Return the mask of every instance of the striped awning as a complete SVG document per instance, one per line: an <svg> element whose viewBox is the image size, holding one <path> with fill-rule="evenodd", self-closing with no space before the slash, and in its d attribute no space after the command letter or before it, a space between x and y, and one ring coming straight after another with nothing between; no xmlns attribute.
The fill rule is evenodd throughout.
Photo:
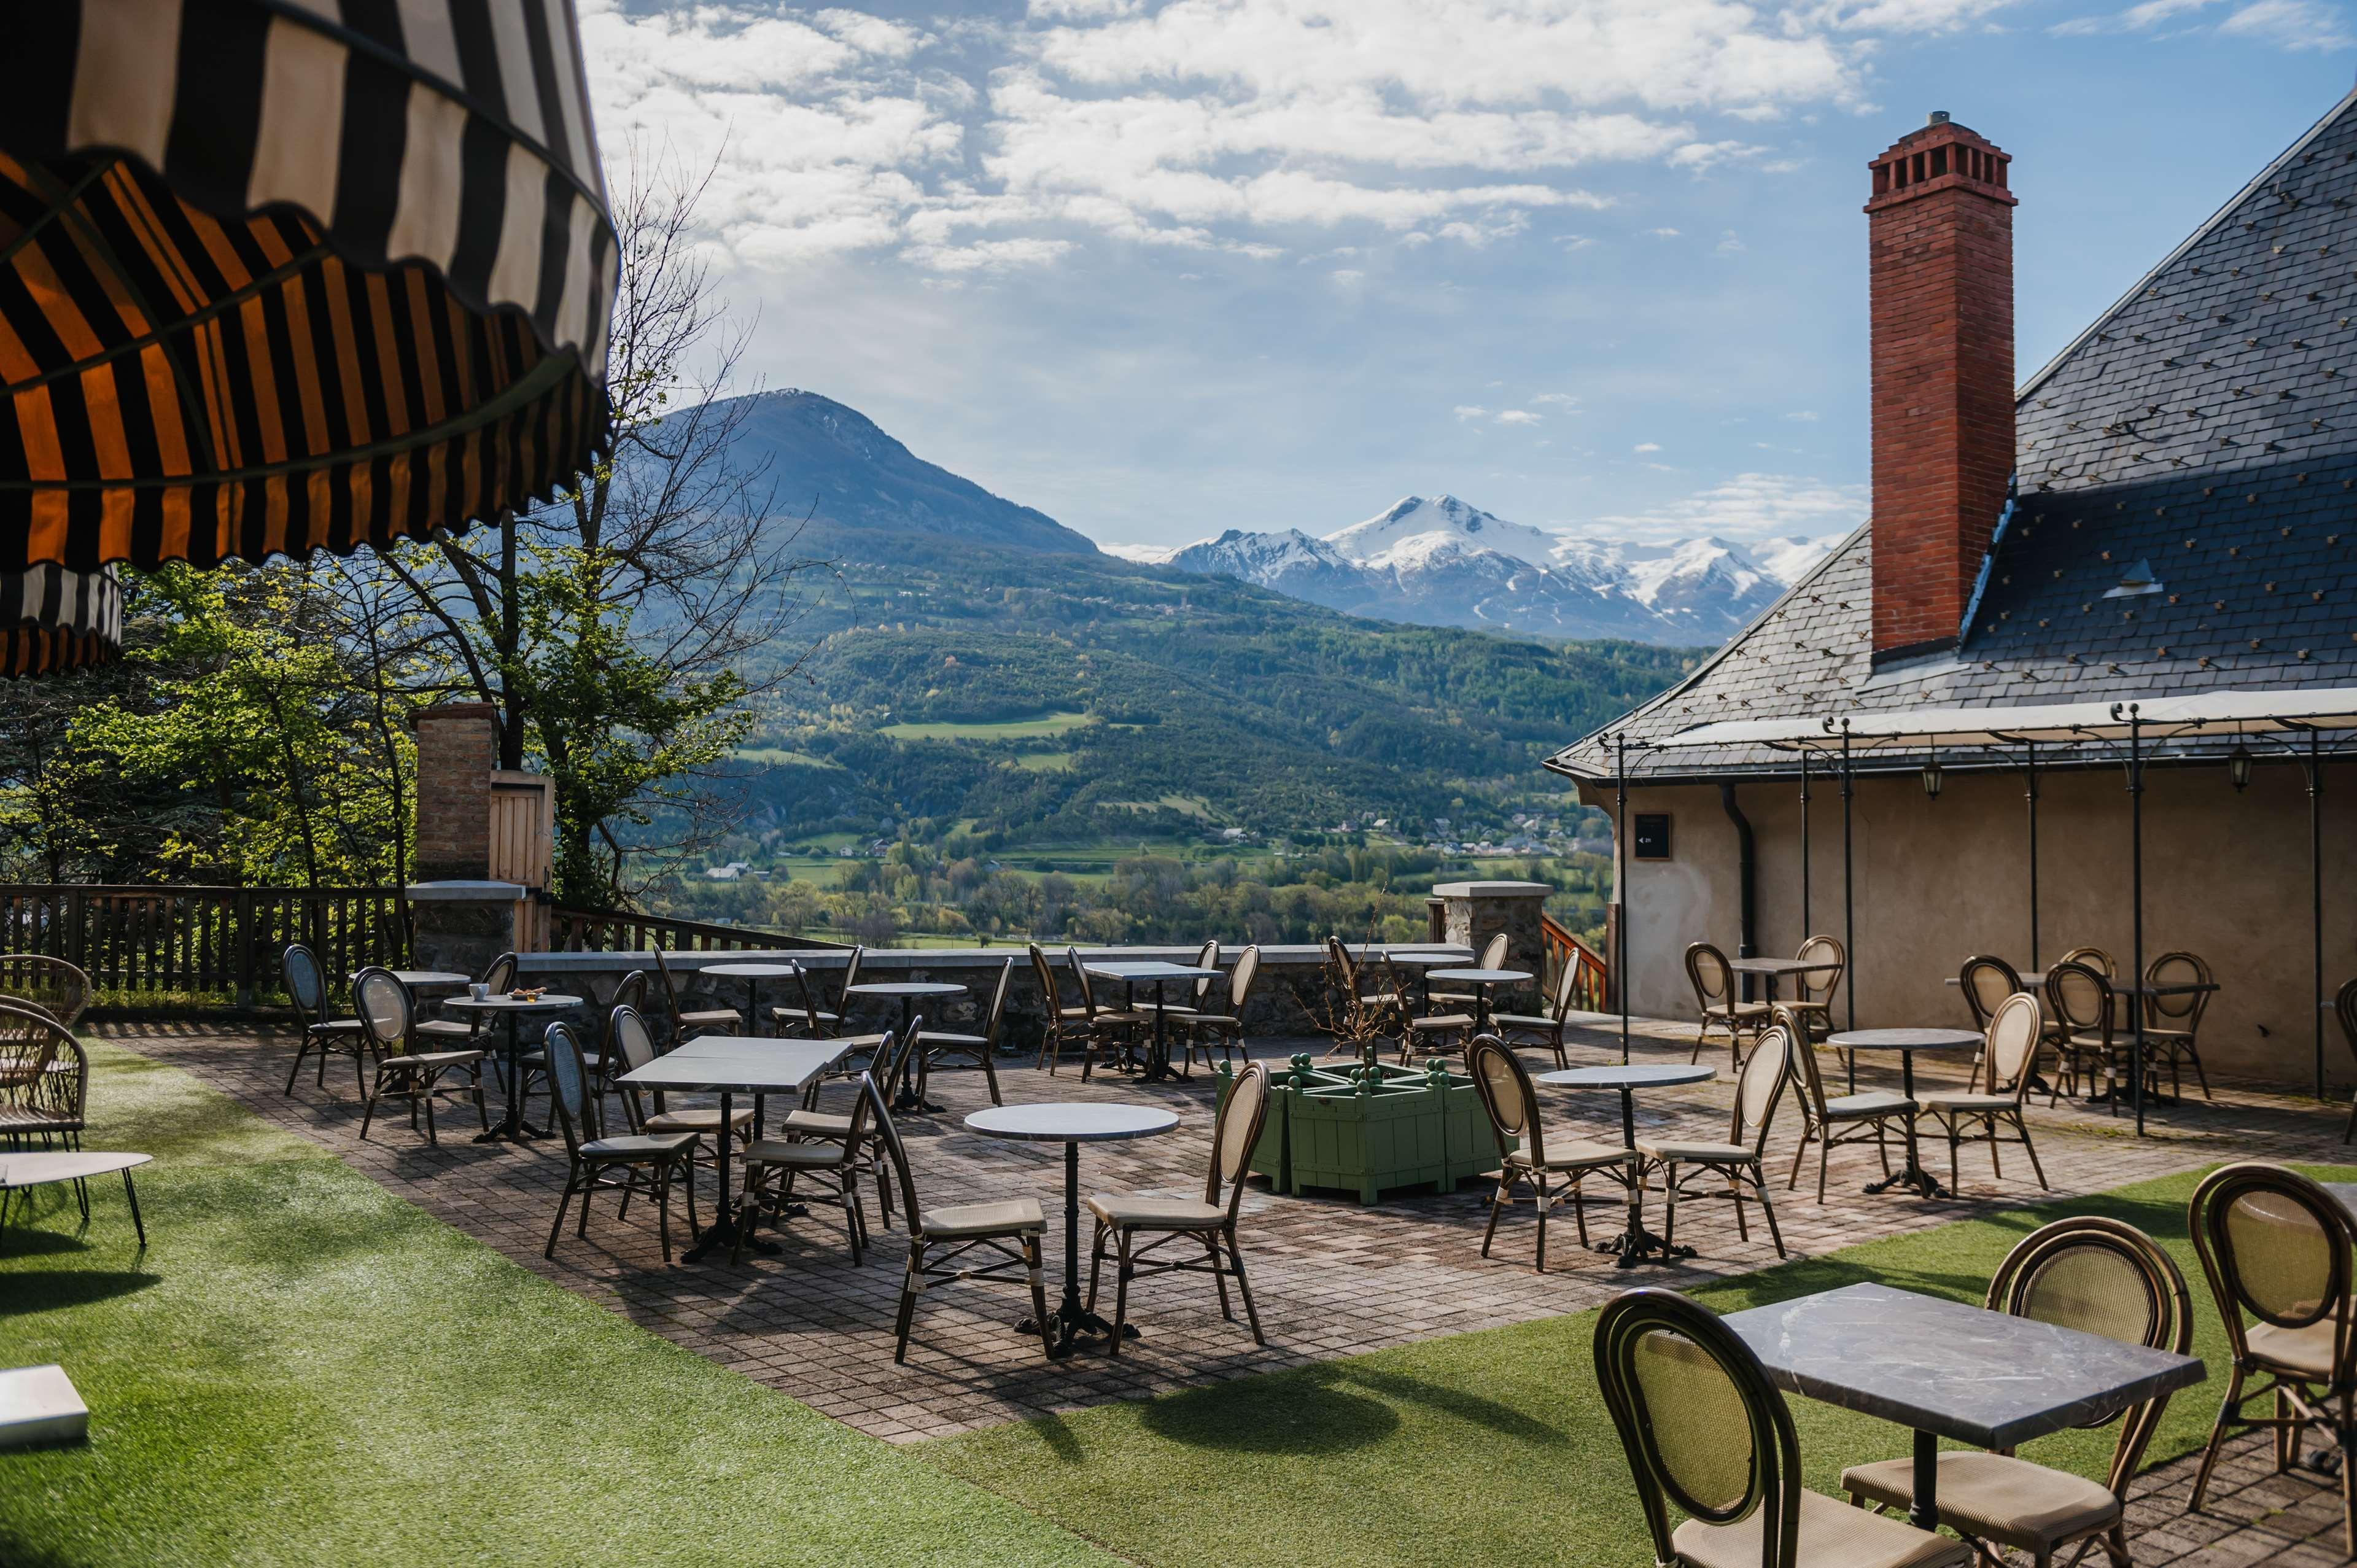
<svg viewBox="0 0 2357 1568"><path fill-rule="evenodd" d="M0 574L0 675L38 675L83 668L111 660L119 651L122 640L123 593L113 568L81 574L43 564L18 573Z"/></svg>
<svg viewBox="0 0 2357 1568"><path fill-rule="evenodd" d="M86 575L112 563L254 561L420 536L548 498L607 446L606 334L618 263L570 0L46 0L11 10L0 112L0 575L47 563Z"/></svg>

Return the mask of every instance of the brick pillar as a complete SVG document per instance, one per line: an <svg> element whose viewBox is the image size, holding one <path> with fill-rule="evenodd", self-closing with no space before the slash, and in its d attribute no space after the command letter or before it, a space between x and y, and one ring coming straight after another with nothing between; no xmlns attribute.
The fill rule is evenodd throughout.
<svg viewBox="0 0 2357 1568"><path fill-rule="evenodd" d="M1872 454L1872 650L1877 662L1953 648L2004 503L2015 460L2012 210L2017 199L2007 188L2009 155L1939 113L1873 160L1869 203Z"/></svg>
<svg viewBox="0 0 2357 1568"><path fill-rule="evenodd" d="M1509 934L1507 966L1537 975L1544 972L1544 955L1541 924L1544 901L1552 890L1546 884L1518 881L1485 881L1445 884L1433 887L1433 896L1443 902L1446 911L1446 941L1474 949L1478 959L1480 948L1501 930Z"/></svg>
<svg viewBox="0 0 2357 1568"><path fill-rule="evenodd" d="M486 703L444 703L417 713L412 722L416 736L416 878L422 882L484 879L490 873L490 814L493 770L497 768L499 737L496 708Z"/></svg>

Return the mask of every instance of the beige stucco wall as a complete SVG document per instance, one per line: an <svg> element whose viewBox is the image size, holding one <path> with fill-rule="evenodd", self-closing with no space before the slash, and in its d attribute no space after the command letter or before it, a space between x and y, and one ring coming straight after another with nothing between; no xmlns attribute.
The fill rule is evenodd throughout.
<svg viewBox="0 0 2357 1568"><path fill-rule="evenodd" d="M2146 955L2185 947L2211 961L2222 985L2202 1028L2204 1061L2233 1075L2304 1085L2311 1079L2313 1055L2308 795L2298 768L2263 765L2246 794L2234 795L2221 766L2148 768L2145 800ZM2025 801L2020 774L1951 774L1939 801L1928 800L1915 774L1859 779L1853 805L1856 904L1853 973L1859 1026L1969 1022L1957 991L1943 983L1976 951L2029 962ZM1631 789L1628 810L1672 813L1672 860L1635 863L1624 876L1634 1011L1653 1016L1694 1016L1682 952L1698 939L1737 952L1739 903L1737 837L1716 785ZM2126 967L2131 951L2129 822L2121 768L2040 772L2039 959L2049 961L2077 944L2104 947ZM1741 784L1736 794L1756 836L1758 951L1790 955L1813 926L1843 935L1841 809L1837 779L1813 782L1810 922L1803 922L1801 811L1796 780ZM2357 971L2357 768L2327 768L2324 832L2326 994ZM2347 1046L2328 1019L2324 1061L2329 1084L2357 1080ZM1612 810L1609 784L1581 786L1587 802Z"/></svg>

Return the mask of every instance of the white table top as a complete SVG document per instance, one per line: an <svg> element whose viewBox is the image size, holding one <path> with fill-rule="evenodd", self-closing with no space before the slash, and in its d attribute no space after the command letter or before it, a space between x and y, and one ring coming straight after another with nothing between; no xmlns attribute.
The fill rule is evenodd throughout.
<svg viewBox="0 0 2357 1568"><path fill-rule="evenodd" d="M1091 975L1126 982L1160 981L1216 977L1223 973L1222 970L1173 963L1161 961L1085 961L1084 966Z"/></svg>
<svg viewBox="0 0 2357 1568"><path fill-rule="evenodd" d="M1441 965L1462 965L1470 962L1473 954L1466 951L1452 952L1427 950L1395 951L1360 961L1388 961L1408 967L1427 968Z"/></svg>
<svg viewBox="0 0 2357 1568"><path fill-rule="evenodd" d="M1833 970L1842 967L1837 961L1808 961L1774 957L1747 957L1727 960L1728 969L1738 972L1755 974L1780 975Z"/></svg>
<svg viewBox="0 0 2357 1568"><path fill-rule="evenodd" d="M1481 984L1512 984L1529 981L1534 977L1528 972L1516 970L1462 967L1464 968L1433 969L1428 972L1428 979Z"/></svg>
<svg viewBox="0 0 2357 1568"><path fill-rule="evenodd" d="M1840 1032L1826 1036L1825 1044L1835 1048L1846 1049L1914 1051L1957 1049L1980 1047L1985 1037L1976 1031L1941 1027L1892 1027Z"/></svg>
<svg viewBox="0 0 2357 1568"><path fill-rule="evenodd" d="M1157 1135L1175 1129L1179 1120L1174 1112L1153 1106L1087 1102L1047 1102L987 1108L967 1115L965 1124L970 1130L987 1136L1016 1140L1071 1143L1125 1140Z"/></svg>
<svg viewBox="0 0 2357 1568"><path fill-rule="evenodd" d="M583 1000L580 996L548 993L535 1000L520 1000L502 994L482 998L460 997L447 999L440 1004L444 1008L473 1011L513 1011L520 1012L560 1010L580 1005Z"/></svg>
<svg viewBox="0 0 2357 1568"><path fill-rule="evenodd" d="M779 1093L800 1092L854 1047L852 1041L763 1041L758 1050L740 1043L705 1055L691 1055L685 1047L621 1076L619 1082L642 1088L716 1092Z"/></svg>
<svg viewBox="0 0 2357 1568"><path fill-rule="evenodd" d="M916 998L965 993L969 987L962 983L941 982L878 982L856 984L848 988L848 994L867 997L888 998Z"/></svg>
<svg viewBox="0 0 2357 1568"><path fill-rule="evenodd" d="M64 1152L0 1152L0 1190L14 1189L102 1176L136 1167L151 1162L153 1156L140 1153L93 1151Z"/></svg>
<svg viewBox="0 0 2357 1568"><path fill-rule="evenodd" d="M1686 1084L1713 1079L1717 1075L1717 1067L1695 1064L1641 1064L1611 1065L1557 1069L1536 1075L1534 1081L1555 1086L1624 1089Z"/></svg>
<svg viewBox="0 0 2357 1568"><path fill-rule="evenodd" d="M799 972L798 966L769 962L744 961L704 966L698 972L709 976L754 980L790 978Z"/></svg>

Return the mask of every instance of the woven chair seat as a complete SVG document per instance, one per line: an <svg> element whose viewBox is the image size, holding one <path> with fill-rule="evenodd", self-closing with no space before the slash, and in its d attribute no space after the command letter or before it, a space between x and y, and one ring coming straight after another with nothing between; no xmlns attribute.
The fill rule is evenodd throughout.
<svg viewBox="0 0 2357 1568"><path fill-rule="evenodd" d="M1361 994L1359 999L1362 1005L1383 1007L1402 1005L1405 1000L1398 992L1380 991ZM1448 993L1435 993L1432 1000L1437 1004L1445 1000L1462 1000L1469 1003L1475 999L1469 996L1450 997Z"/></svg>
<svg viewBox="0 0 2357 1568"><path fill-rule="evenodd" d="M2158 1026L2147 1024L2143 1031L2147 1041L2158 1040L2173 1042L2191 1043L2196 1037L2194 1031L2181 1028Z"/></svg>
<svg viewBox="0 0 2357 1568"><path fill-rule="evenodd" d="M1045 1230L1045 1218L1037 1200L1028 1197L926 1210L920 1217L920 1230L925 1239L943 1240L969 1240Z"/></svg>
<svg viewBox="0 0 2357 1568"><path fill-rule="evenodd" d="M2106 1487L2095 1482L2018 1458L1991 1453L1953 1452L1940 1455L1936 1502L1942 1522L1986 1541L2038 1552L2109 1528L2121 1515L2120 1502ZM1912 1460L1900 1458L1847 1468L1841 1477L1845 1490L1877 1503L1904 1509L1911 1505Z"/></svg>
<svg viewBox="0 0 2357 1568"><path fill-rule="evenodd" d="M920 1046L945 1046L977 1048L988 1046L991 1042L987 1036L956 1032L924 1030L918 1033L917 1041Z"/></svg>
<svg viewBox="0 0 2357 1568"><path fill-rule="evenodd" d="M361 1022L357 1018L346 1019L333 1019L313 1022L307 1026L307 1031L313 1034L356 1034L361 1029Z"/></svg>
<svg viewBox="0 0 2357 1568"><path fill-rule="evenodd" d="M743 1023L743 1015L737 1010L730 1007L683 1011L678 1015L678 1024L682 1028Z"/></svg>
<svg viewBox="0 0 2357 1568"><path fill-rule="evenodd" d="M1928 1111L1943 1111L1953 1112L2009 1112L2017 1107L2015 1096L2003 1094L1943 1093L1921 1097L1921 1106Z"/></svg>
<svg viewBox="0 0 2357 1568"><path fill-rule="evenodd" d="M419 1052L383 1059L379 1065L385 1069L441 1069L469 1064L483 1059L487 1053L479 1049Z"/></svg>
<svg viewBox="0 0 2357 1568"><path fill-rule="evenodd" d="M1090 1015L1087 1007L1075 1005L1060 1007L1058 1015L1060 1020L1069 1023L1085 1023Z"/></svg>
<svg viewBox="0 0 2357 1568"><path fill-rule="evenodd" d="M1631 1157L1630 1151L1620 1146L1575 1140L1566 1144L1550 1146L1544 1161L1544 1168L1552 1171L1578 1170L1627 1163ZM1527 1152L1518 1150L1507 1155L1507 1165L1522 1168L1532 1168Z"/></svg>
<svg viewBox="0 0 2357 1568"><path fill-rule="evenodd" d="M787 1025L806 1023L813 1017L823 1025L837 1024L841 1021L839 1014L821 1009L813 1011L796 1006L774 1005L769 1011L774 1022Z"/></svg>
<svg viewBox="0 0 2357 1568"><path fill-rule="evenodd" d="M1640 1153L1651 1158L1667 1163L1753 1163L1760 1157L1751 1147L1738 1144L1714 1142L1657 1142L1641 1139L1636 1145Z"/></svg>
<svg viewBox="0 0 2357 1568"><path fill-rule="evenodd" d="M545 1071L547 1064L547 1056L544 1050L536 1050L522 1055L518 1059L521 1065L527 1069ZM599 1053L583 1052L579 1055L584 1069L593 1075L601 1073L603 1066L603 1058ZM488 1052L478 1052L479 1056Z"/></svg>
<svg viewBox="0 0 2357 1568"><path fill-rule="evenodd" d="M1199 1010L1190 1005L1171 1002L1157 1002L1150 998L1137 1000L1130 1004L1133 1010L1145 1013L1159 1012L1172 1015L1196 1014Z"/></svg>
<svg viewBox="0 0 2357 1568"><path fill-rule="evenodd" d="M1198 1013L1182 1021L1191 1026L1235 1030L1240 1032L1242 1028L1241 1019L1233 1015Z"/></svg>
<svg viewBox="0 0 2357 1568"><path fill-rule="evenodd" d="M1764 1019L1770 1017L1772 1010L1770 1004L1763 1002L1734 1002L1712 1005L1706 1009L1706 1015L1715 1019Z"/></svg>
<svg viewBox="0 0 2357 1568"><path fill-rule="evenodd" d="M2266 1364L2288 1369L2317 1381L2330 1381L2333 1375L2334 1322L2330 1313L2318 1323L2300 1327L2287 1327L2255 1321L2246 1330L2247 1346L2254 1358Z"/></svg>
<svg viewBox="0 0 2357 1568"><path fill-rule="evenodd" d="M721 1126L721 1115L716 1108L662 1112L648 1116L643 1124L645 1130L651 1133L716 1133ZM732 1129L750 1124L752 1114L750 1109L732 1109L728 1121Z"/></svg>
<svg viewBox="0 0 2357 1568"><path fill-rule="evenodd" d="M1094 1015L1095 1026L1132 1026L1149 1024L1152 1018L1146 1014L1139 1011L1100 1008Z"/></svg>
<svg viewBox="0 0 2357 1568"><path fill-rule="evenodd" d="M1474 1026L1475 1019L1471 1015L1458 1013L1411 1018L1406 1025L1411 1033L1431 1033L1466 1030Z"/></svg>
<svg viewBox="0 0 2357 1568"><path fill-rule="evenodd" d="M1496 1026L1552 1032L1560 1026L1561 1021L1548 1016L1505 1014L1492 1014L1491 1022Z"/></svg>
<svg viewBox="0 0 2357 1568"><path fill-rule="evenodd" d="M696 1140L692 1133L664 1135L624 1134L603 1138L582 1144L576 1151L584 1160L611 1162L634 1162L672 1156L692 1146Z"/></svg>
<svg viewBox="0 0 2357 1568"><path fill-rule="evenodd" d="M1102 1193L1087 1198L1087 1207L1101 1220L1120 1228L1149 1230L1192 1230L1222 1226L1226 1217L1226 1207L1197 1199L1132 1193Z"/></svg>
<svg viewBox="0 0 2357 1568"><path fill-rule="evenodd" d="M1902 1521L1878 1515L1805 1488L1801 1491L1797 1561L1810 1568L1970 1568L1974 1554L1964 1543L1913 1529ZM1766 1511L1763 1508L1738 1523L1717 1527L1691 1518L1677 1527L1671 1539L1681 1563L1695 1568L1760 1568L1766 1560L1762 1541Z"/></svg>
<svg viewBox="0 0 2357 1568"><path fill-rule="evenodd" d="M782 1131L815 1137L840 1140L847 1138L851 1131L852 1118L849 1114L798 1109L789 1112L778 1124Z"/></svg>
<svg viewBox="0 0 2357 1568"><path fill-rule="evenodd" d="M1826 1119L1835 1121L1868 1119L1902 1114L1919 1109L1918 1102L1898 1093L1877 1090L1827 1099L1824 1106Z"/></svg>
<svg viewBox="0 0 2357 1568"><path fill-rule="evenodd" d="M63 1116L52 1112L26 1106L0 1105L0 1133L17 1133L35 1132L62 1132L80 1131L83 1125L81 1119Z"/></svg>
<svg viewBox="0 0 2357 1568"><path fill-rule="evenodd" d="M459 1020L436 1018L420 1021L414 1026L414 1032L418 1035L447 1038L471 1038L475 1031L471 1024ZM341 1028L343 1025L339 1024L317 1026ZM353 1020L350 1026L355 1029L359 1027L358 1020Z"/></svg>
<svg viewBox="0 0 2357 1568"><path fill-rule="evenodd" d="M796 1142L775 1139L763 1139L748 1144L743 1152L747 1165L766 1165L796 1169L827 1169L843 1165L847 1151L839 1144L813 1142Z"/></svg>

